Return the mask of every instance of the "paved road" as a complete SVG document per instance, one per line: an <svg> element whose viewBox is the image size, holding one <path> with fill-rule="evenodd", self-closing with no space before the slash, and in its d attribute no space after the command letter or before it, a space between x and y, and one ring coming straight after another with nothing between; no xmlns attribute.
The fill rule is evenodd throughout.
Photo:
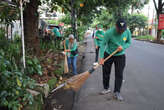
<svg viewBox="0 0 164 110"><path fill-rule="evenodd" d="M102 72L101 68L95 71L93 75L88 79L81 89L77 94L76 99L73 110L164 110L164 55L164 45L155 44L139 41L132 40L132 45L127 51L127 65L125 70L124 75L125 82L123 83L122 94L125 100L124 102L120 102L115 100L112 98L112 94L104 95L99 95L99 92L103 89L102 86ZM91 67L95 57L93 45L93 42L91 38L87 38L88 45L86 51L84 64L82 68L83 68L83 72ZM111 84L111 88L113 91L114 83L114 71L112 71L112 76L110 86Z"/></svg>

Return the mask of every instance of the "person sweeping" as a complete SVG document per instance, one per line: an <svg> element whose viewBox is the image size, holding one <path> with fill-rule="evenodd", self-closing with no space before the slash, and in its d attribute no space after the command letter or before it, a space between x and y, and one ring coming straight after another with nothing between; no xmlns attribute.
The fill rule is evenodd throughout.
<svg viewBox="0 0 164 110"><path fill-rule="evenodd" d="M62 41L62 37L61 33L59 29L60 29L60 25L55 27L54 27L52 31L52 35L54 36L55 48L56 46L59 50L60 48L60 42Z"/></svg>
<svg viewBox="0 0 164 110"><path fill-rule="evenodd" d="M94 41L95 39L95 44L96 50L95 48L96 52L95 63L92 65L97 65L98 64L99 52L100 47L102 42L104 38L104 31L101 29L104 28L100 25L98 25L97 28L99 30L96 31Z"/></svg>
<svg viewBox="0 0 164 110"><path fill-rule="evenodd" d="M111 92L109 84L110 79L110 75L113 62L114 63L115 69L115 80L114 93L114 97L118 100L122 101L123 99L123 98L120 93L121 91L122 82L123 78L123 72L125 67L126 61L125 50L130 46L131 42L131 33L129 29L127 29L127 25L124 19L120 18L121 19L118 19L115 26L108 30L107 31L104 36L104 38L102 42L102 44L100 48L100 59L99 64L103 65L103 82L104 90L100 93L102 94L106 94ZM104 59L111 54L111 53L116 50L118 50L118 52L113 56L111 58L104 62Z"/></svg>
<svg viewBox="0 0 164 110"><path fill-rule="evenodd" d="M71 66L73 70L73 74L76 75L77 73L77 61L78 51L76 39L75 40L74 35L70 34L68 39L65 40L66 50L65 51L67 56L68 62L68 66L70 71L71 70Z"/></svg>

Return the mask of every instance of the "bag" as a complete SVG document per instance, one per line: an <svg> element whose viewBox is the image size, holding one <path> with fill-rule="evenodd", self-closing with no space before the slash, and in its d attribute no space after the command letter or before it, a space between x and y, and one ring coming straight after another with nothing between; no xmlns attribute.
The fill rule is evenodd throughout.
<svg viewBox="0 0 164 110"><path fill-rule="evenodd" d="M71 51L71 54L74 56L78 54L78 49L74 50L76 51Z"/></svg>

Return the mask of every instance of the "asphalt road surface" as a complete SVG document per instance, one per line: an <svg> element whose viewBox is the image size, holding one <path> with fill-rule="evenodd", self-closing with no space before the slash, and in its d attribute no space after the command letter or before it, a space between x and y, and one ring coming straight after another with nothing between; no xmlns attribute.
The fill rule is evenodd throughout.
<svg viewBox="0 0 164 110"><path fill-rule="evenodd" d="M112 93L105 95L100 95L99 92L103 89L102 82L102 71L101 67L94 72L91 76L85 83L76 95L75 103L74 106L73 110L164 110L164 45L156 44L140 41L133 40L132 43L131 47L127 49L126 54L127 61L126 68L124 72L124 81L121 92L123 97L125 100L122 102L117 101L113 99L113 95ZM92 65L94 61L95 57L93 41L90 37L87 40L87 46L85 56L85 58L82 69L84 71L88 70ZM112 70L110 84L112 91L114 88L114 68L112 68Z"/></svg>

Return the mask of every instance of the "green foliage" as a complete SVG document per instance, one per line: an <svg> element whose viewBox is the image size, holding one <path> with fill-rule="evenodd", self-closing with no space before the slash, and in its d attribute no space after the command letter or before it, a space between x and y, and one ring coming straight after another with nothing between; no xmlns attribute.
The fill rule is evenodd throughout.
<svg viewBox="0 0 164 110"><path fill-rule="evenodd" d="M82 25L84 26L80 26L77 31L78 33L79 42L80 40L81 42L84 38L85 33L88 28L88 26Z"/></svg>
<svg viewBox="0 0 164 110"><path fill-rule="evenodd" d="M162 30L162 34L161 38L164 38L164 30Z"/></svg>
<svg viewBox="0 0 164 110"><path fill-rule="evenodd" d="M54 74L58 75L56 76L61 76L63 74L64 68L62 63L58 65L58 67L54 72Z"/></svg>
<svg viewBox="0 0 164 110"><path fill-rule="evenodd" d="M66 14L65 17L64 15L62 19L60 19L60 22L63 22L67 28L64 29L64 37L66 38L70 35L68 34L72 34L73 30L72 27L67 27L70 26L71 22L71 18L70 14ZM85 32L88 28L89 27L86 23L85 25L80 21L82 20L78 20L78 26L77 30L78 36L78 40L81 40L79 41L83 40L83 35L84 37Z"/></svg>
<svg viewBox="0 0 164 110"><path fill-rule="evenodd" d="M135 9L141 9L144 5L148 3L149 0L117 0L117 2L114 0L104 0L103 3L105 4L103 4L113 16L116 20L117 19L120 17L123 17L125 12L129 12L127 11L132 7Z"/></svg>
<svg viewBox="0 0 164 110"><path fill-rule="evenodd" d="M69 35L72 34L73 31L71 27L64 29L64 37L67 38L68 38Z"/></svg>
<svg viewBox="0 0 164 110"><path fill-rule="evenodd" d="M56 20L46 20L47 23L50 24L58 25L60 23Z"/></svg>
<svg viewBox="0 0 164 110"><path fill-rule="evenodd" d="M137 28L146 28L144 27L148 25L147 24L148 18L145 16L141 14L134 14L127 16L127 23L129 27L129 28L133 34L133 31Z"/></svg>
<svg viewBox="0 0 164 110"><path fill-rule="evenodd" d="M1 9L0 20L1 23L10 24L11 24L12 21L17 19L18 18L18 14L17 13L19 12L18 8L8 5L9 4L5 2L1 2L0 5L1 6L0 9Z"/></svg>
<svg viewBox="0 0 164 110"><path fill-rule="evenodd" d="M6 51L5 51L1 49L0 52L0 77L1 75L0 79L1 83L0 81L0 104L1 106L5 106L13 110L19 110L17 109L21 107L21 105L24 105L28 103L31 104L33 100L33 98L31 94L26 91L27 87L29 88L33 88L34 86L34 81L27 76L18 69L19 68L16 64L16 62L11 61L8 59L7 58L9 57L6 57Z"/></svg>
<svg viewBox="0 0 164 110"><path fill-rule="evenodd" d="M71 18L70 14L66 14L66 15L62 17L59 21L60 22L62 22L66 25L70 25L71 23Z"/></svg>
<svg viewBox="0 0 164 110"><path fill-rule="evenodd" d="M35 56L34 58L26 57L26 62L27 66L26 70L27 74L34 75L32 74L37 74L41 76L43 74L42 71L42 69L39 61Z"/></svg>
<svg viewBox="0 0 164 110"><path fill-rule="evenodd" d="M1 29L0 30L0 38L2 39L5 35L5 30Z"/></svg>
<svg viewBox="0 0 164 110"><path fill-rule="evenodd" d="M57 82L57 79L55 78L53 78L49 80L48 83L48 84L50 88L50 90L52 90Z"/></svg>
<svg viewBox="0 0 164 110"><path fill-rule="evenodd" d="M104 9L100 12L102 13L98 15L99 16L95 18L93 23L92 26L93 28L97 27L95 26L100 24L103 25L104 28L107 29L114 24L114 20L112 15L106 10L108 9Z"/></svg>
<svg viewBox="0 0 164 110"><path fill-rule="evenodd" d="M52 49L50 50L56 51L57 50L55 46L55 41L54 43L53 39L52 39L48 41L43 41L45 40L40 41L40 48L43 50L47 50Z"/></svg>
<svg viewBox="0 0 164 110"><path fill-rule="evenodd" d="M22 105L30 104L33 102L33 98L31 94L25 90L28 88L33 88L34 86L35 81L33 80L29 77L23 71L22 73L23 68L22 63L21 44L21 41L19 36L16 36L18 37L13 40L15 41L10 41L5 39L4 34L1 34L0 39L0 77L1 75L0 80L0 106L5 106L13 110L18 110L21 106ZM33 59L35 65L29 69L38 69L35 71L40 71L36 73L40 73L41 67L39 67L38 61L35 59ZM27 67L28 69L28 66Z"/></svg>
<svg viewBox="0 0 164 110"><path fill-rule="evenodd" d="M4 55L6 59L7 59L14 65L19 65L20 68L21 65L21 59L20 61L21 55L21 43L16 41L17 40L11 41L6 40L4 36L1 36L0 41L0 46L3 51L4 51Z"/></svg>
<svg viewBox="0 0 164 110"><path fill-rule="evenodd" d="M152 40L156 39L152 36L148 35L144 36L140 36L136 37L136 39L143 40Z"/></svg>
<svg viewBox="0 0 164 110"><path fill-rule="evenodd" d="M143 8L145 4L149 3L150 0L133 0L131 1L132 9L134 8L135 9L142 9Z"/></svg>

